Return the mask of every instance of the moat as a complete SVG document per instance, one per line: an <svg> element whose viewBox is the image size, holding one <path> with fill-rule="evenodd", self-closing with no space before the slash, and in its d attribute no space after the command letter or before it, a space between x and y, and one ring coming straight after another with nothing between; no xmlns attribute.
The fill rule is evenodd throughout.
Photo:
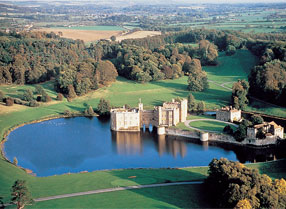
<svg viewBox="0 0 286 209"><path fill-rule="evenodd" d="M114 132L110 131L110 121L94 118L77 117L67 119L61 118L23 126L10 133L7 141L4 145L4 155L12 162L14 157L17 158L19 166L32 170L38 176L47 176L71 173L109 169L132 168L157 168L197 166L207 166L213 158L219 158L224 157L230 160L237 160L243 163L265 161L285 157L280 151L275 148L269 149L258 149L234 146L222 144L218 145L208 144L198 142L198 140L167 136L158 136L154 130L153 133L146 132L130 133Z"/></svg>

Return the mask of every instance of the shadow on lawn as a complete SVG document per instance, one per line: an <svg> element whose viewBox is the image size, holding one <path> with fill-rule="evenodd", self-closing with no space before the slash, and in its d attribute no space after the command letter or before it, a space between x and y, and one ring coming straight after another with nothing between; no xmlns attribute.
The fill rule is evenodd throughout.
<svg viewBox="0 0 286 209"><path fill-rule="evenodd" d="M162 187L148 188L130 190L128 191L136 193L149 199L149 198L157 201L166 203L172 205L171 207L186 208L210 208L210 204L208 202L206 194L208 194L204 190L204 184L196 184L194 185L182 185ZM112 173L122 179L122 184L126 181L130 181L134 182L138 184L145 184L168 183L182 181L190 181L196 179L201 180L205 179L206 176L200 173L192 172L186 170L180 169L161 169L155 170L151 169L147 170L135 169L127 173L126 171L119 171ZM161 208L166 206L158 205L151 205L151 207ZM118 186L125 186L124 184L120 185L120 181Z"/></svg>

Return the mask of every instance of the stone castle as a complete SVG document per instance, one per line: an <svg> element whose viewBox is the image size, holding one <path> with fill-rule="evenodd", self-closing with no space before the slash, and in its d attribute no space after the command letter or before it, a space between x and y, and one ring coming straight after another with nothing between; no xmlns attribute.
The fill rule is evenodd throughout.
<svg viewBox="0 0 286 209"><path fill-rule="evenodd" d="M180 122L186 121L187 115L187 109L188 103L186 99L180 99L176 100L174 99L170 102L166 102L161 106L155 106L153 110L144 110L143 105L140 100L137 108L128 109L126 107L111 109L111 129L114 131L140 131L141 128L146 127L148 128L150 124L151 125L157 127L157 131L159 135L165 134L165 127L176 126Z"/></svg>
<svg viewBox="0 0 286 209"><path fill-rule="evenodd" d="M262 130L265 134L266 138L279 138L283 139L284 137L284 129L282 126L278 125L273 121L271 122L265 122L261 124L256 125L252 127L248 127L247 130L247 138L255 139L257 138L257 134L259 130Z"/></svg>
<svg viewBox="0 0 286 209"><path fill-rule="evenodd" d="M220 109L216 111L216 119L219 120L225 121L228 122L232 122L237 121L238 123L241 119L241 110L236 109L230 106L231 107L225 107Z"/></svg>

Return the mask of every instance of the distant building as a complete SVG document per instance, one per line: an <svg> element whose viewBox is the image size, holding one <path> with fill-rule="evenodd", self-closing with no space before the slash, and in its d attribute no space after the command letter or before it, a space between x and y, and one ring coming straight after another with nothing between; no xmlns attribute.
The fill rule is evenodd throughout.
<svg viewBox="0 0 286 209"><path fill-rule="evenodd" d="M231 106L229 107L225 107L220 109L216 111L216 119L218 120L230 122L239 121L241 120L241 110L236 109Z"/></svg>
<svg viewBox="0 0 286 209"><path fill-rule="evenodd" d="M167 102L163 103L163 106L155 106L153 110L144 110L143 103L139 102L138 108L130 109L124 108L126 107L120 108L116 108L111 110L111 129L115 131L139 131L144 126L148 127L150 125L158 127L168 127L177 125L180 122L186 121L187 115L187 100L183 99L176 102L173 98L172 102Z"/></svg>
<svg viewBox="0 0 286 209"><path fill-rule="evenodd" d="M282 139L283 137L284 139L284 129L283 127L278 125L273 121L271 122L265 122L261 124L256 125L252 127L248 127L247 130L247 138L255 139L257 138L257 134L259 130L262 130L265 134L266 138L274 138L274 137L278 138L278 137Z"/></svg>

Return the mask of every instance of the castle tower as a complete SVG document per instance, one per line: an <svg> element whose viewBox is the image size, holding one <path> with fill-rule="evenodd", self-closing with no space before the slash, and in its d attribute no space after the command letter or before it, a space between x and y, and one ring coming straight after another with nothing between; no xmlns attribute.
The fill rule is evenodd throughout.
<svg viewBox="0 0 286 209"><path fill-rule="evenodd" d="M143 102L142 104L141 99L140 97L138 105L139 111L143 111Z"/></svg>
<svg viewBox="0 0 286 209"><path fill-rule="evenodd" d="M180 102L180 122L185 122L187 118L187 115L188 103L187 99L182 99Z"/></svg>

